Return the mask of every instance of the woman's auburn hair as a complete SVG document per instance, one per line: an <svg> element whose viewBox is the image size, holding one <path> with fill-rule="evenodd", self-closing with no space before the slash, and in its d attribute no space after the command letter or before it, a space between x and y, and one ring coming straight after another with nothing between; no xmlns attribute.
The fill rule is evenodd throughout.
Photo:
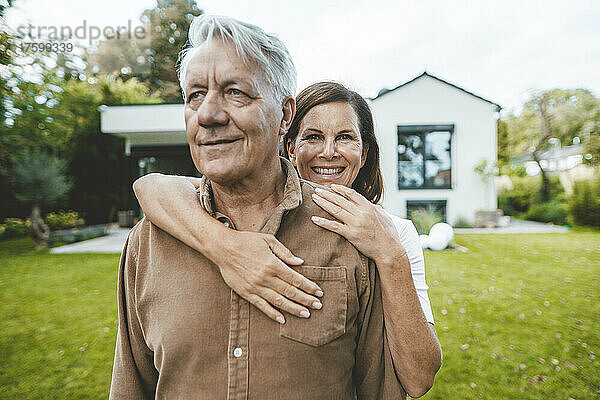
<svg viewBox="0 0 600 400"><path fill-rule="evenodd" d="M288 148L288 143L295 141L299 131L301 121L313 107L323 104L341 102L350 104L358 117L360 133L363 144L363 152L366 148L366 160L351 187L372 203L378 203L382 196L383 190L383 180L379 162L380 158L379 148L374 131L374 124L371 111L365 99L357 93L347 88L341 83L329 81L325 81L312 84L300 92L296 99L296 113L289 129L283 139L282 152L285 157L289 159Z"/></svg>

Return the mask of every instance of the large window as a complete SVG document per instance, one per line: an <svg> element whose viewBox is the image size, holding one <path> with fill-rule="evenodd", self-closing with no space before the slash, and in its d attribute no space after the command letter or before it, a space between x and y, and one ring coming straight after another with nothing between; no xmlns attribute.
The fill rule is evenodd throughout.
<svg viewBox="0 0 600 400"><path fill-rule="evenodd" d="M451 188L451 141L454 125L407 125L398 127L398 189L433 188Z"/></svg>

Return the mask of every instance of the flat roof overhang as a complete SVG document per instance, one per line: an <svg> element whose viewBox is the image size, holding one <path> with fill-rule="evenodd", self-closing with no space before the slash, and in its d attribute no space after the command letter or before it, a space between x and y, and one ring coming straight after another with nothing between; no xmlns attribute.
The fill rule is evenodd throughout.
<svg viewBox="0 0 600 400"><path fill-rule="evenodd" d="M184 109L184 104L160 104L156 105L145 105L99 106L100 115L101 133L111 134L125 139L125 153L129 156L131 146L153 146L176 145L187 145L187 138L185 130Z"/></svg>

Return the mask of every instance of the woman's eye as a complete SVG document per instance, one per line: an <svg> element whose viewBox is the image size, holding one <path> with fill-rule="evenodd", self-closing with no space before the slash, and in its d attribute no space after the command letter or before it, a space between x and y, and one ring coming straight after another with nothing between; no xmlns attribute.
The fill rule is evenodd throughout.
<svg viewBox="0 0 600 400"><path fill-rule="evenodd" d="M348 134L342 134L338 136L338 139L343 140L352 140L355 138L352 135Z"/></svg>
<svg viewBox="0 0 600 400"><path fill-rule="evenodd" d="M320 139L320 136L316 134L312 134L305 136L305 138L304 139L308 141L316 141Z"/></svg>

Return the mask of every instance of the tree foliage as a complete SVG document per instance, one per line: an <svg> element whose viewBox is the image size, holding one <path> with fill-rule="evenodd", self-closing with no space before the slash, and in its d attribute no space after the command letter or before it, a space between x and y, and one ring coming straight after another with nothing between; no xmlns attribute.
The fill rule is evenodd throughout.
<svg viewBox="0 0 600 400"><path fill-rule="evenodd" d="M55 156L45 152L33 149L24 151L15 161L13 168L12 175L15 191L15 197L20 201L29 205L48 206L65 197L73 185L68 179L66 175L67 162Z"/></svg>
<svg viewBox="0 0 600 400"><path fill-rule="evenodd" d="M549 130L549 137L559 138L563 146L570 145L575 137L579 137L584 144L591 138L597 137L600 131L600 99L594 96L588 89L553 89L540 92L534 92L531 97L524 105L520 115L511 115L504 119L507 125L509 155L514 156L527 154L530 147L537 145L542 135L542 119L540 113L540 105L544 105L551 120L551 126ZM547 140L538 150L543 151L549 147Z"/></svg>
<svg viewBox="0 0 600 400"><path fill-rule="evenodd" d="M112 74L126 81L131 78L136 78L147 85L154 92L158 92L163 102L170 103L182 103L182 98L176 72L176 64L179 52L183 49L186 43L189 27L194 17L203 13L193 0L157 0L156 6L144 11L140 18L143 24L145 34L143 38L128 38L104 40L100 42L97 51L89 53L90 62L87 71L88 75L97 73Z"/></svg>

